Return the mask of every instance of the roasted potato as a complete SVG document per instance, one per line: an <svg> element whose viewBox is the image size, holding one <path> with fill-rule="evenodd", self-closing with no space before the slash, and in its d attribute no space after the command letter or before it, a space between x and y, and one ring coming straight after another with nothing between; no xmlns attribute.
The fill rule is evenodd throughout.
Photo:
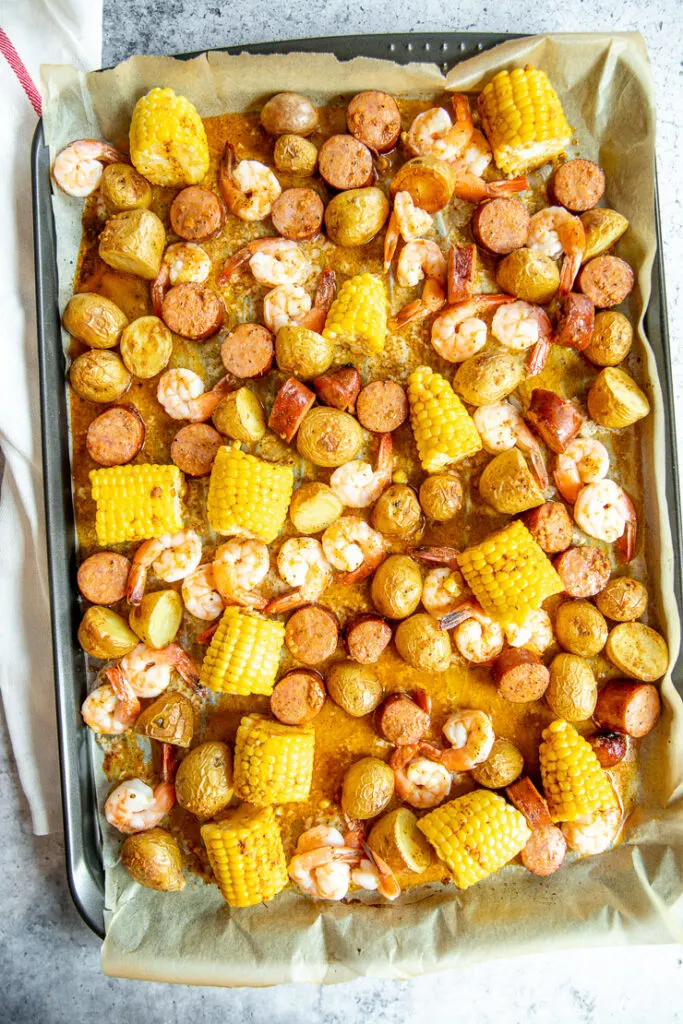
<svg viewBox="0 0 683 1024"><path fill-rule="evenodd" d="M185 885L180 848L171 834L162 828L155 827L147 831L131 835L126 838L121 849L121 863L135 881L148 888L162 892L181 891Z"/></svg>
<svg viewBox="0 0 683 1024"><path fill-rule="evenodd" d="M86 610L78 630L78 641L85 652L93 657L103 660L123 657L139 644L139 638L128 626L123 618L107 607L95 605Z"/></svg>
<svg viewBox="0 0 683 1024"><path fill-rule="evenodd" d="M415 611L420 602L422 591L422 577L418 564L407 555L391 555L382 562L374 573L371 588L371 597L374 605L379 613L391 619L405 619Z"/></svg>
<svg viewBox="0 0 683 1024"><path fill-rule="evenodd" d="M648 603L648 596L647 589L640 581L627 577L617 577L610 580L604 589L595 598L597 606L604 616L618 622L626 622L638 619L645 613Z"/></svg>
<svg viewBox="0 0 683 1024"><path fill-rule="evenodd" d="M115 213L139 208L146 209L152 204L152 189L150 184L132 165L121 163L113 163L104 167L100 183L100 191L109 212Z"/></svg>
<svg viewBox="0 0 683 1024"><path fill-rule="evenodd" d="M308 535L317 533L325 530L341 516L344 506L329 486L322 482L311 482L304 484L293 492L289 510L289 516L295 528L299 533Z"/></svg>
<svg viewBox="0 0 683 1024"><path fill-rule="evenodd" d="M325 212L325 223L330 240L336 244L345 247L353 247L366 244L381 230L389 214L390 206L388 199L381 189L372 186L364 188L347 190L334 196L327 206Z"/></svg>
<svg viewBox="0 0 683 1024"><path fill-rule="evenodd" d="M137 318L123 330L120 343L121 357L127 369L135 376L142 379L149 379L160 373L167 365L173 351L173 338L171 332L161 319L151 315Z"/></svg>
<svg viewBox="0 0 683 1024"><path fill-rule="evenodd" d="M280 328L276 336L275 355L278 368L283 372L294 376L302 380L309 380L324 373L333 362L335 353L335 344L333 340L324 337L316 332L295 324L289 324Z"/></svg>
<svg viewBox="0 0 683 1024"><path fill-rule="evenodd" d="M453 518L463 505L463 487L459 477L452 473L443 472L429 476L421 484L419 494L419 501L424 512L427 517L437 522L446 522Z"/></svg>
<svg viewBox="0 0 683 1024"><path fill-rule="evenodd" d="M646 682L654 682L663 676L668 668L669 660L668 648L665 640L657 631L639 622L625 622L617 625L610 631L606 646L607 656L625 675Z"/></svg>
<svg viewBox="0 0 683 1024"><path fill-rule="evenodd" d="M297 438L297 447L299 454L317 466L329 468L340 466L356 457L363 444L363 432L358 422L348 413L329 407L316 407L307 413L298 431Z"/></svg>
<svg viewBox="0 0 683 1024"><path fill-rule="evenodd" d="M256 394L245 386L228 394L219 404L213 414L212 421L217 430L221 433L235 440L248 443L260 441L266 433L266 420L263 408Z"/></svg>
<svg viewBox="0 0 683 1024"><path fill-rule="evenodd" d="M76 293L70 300L64 311L62 322L65 330L75 338L96 349L109 349L116 346L123 330L128 324L128 319L119 307L112 301L96 293Z"/></svg>
<svg viewBox="0 0 683 1024"><path fill-rule="evenodd" d="M498 789L510 785L522 775L524 768L524 759L520 750L510 741L504 738L496 738L487 759L472 769L471 775L478 784L489 789Z"/></svg>
<svg viewBox="0 0 683 1024"><path fill-rule="evenodd" d="M215 741L208 741L192 749L180 763L175 780L176 798L180 806L201 819L207 819L213 817L227 806L233 795L232 753L226 744Z"/></svg>
<svg viewBox="0 0 683 1024"><path fill-rule="evenodd" d="M439 629L436 619L425 613L419 613L409 617L400 623L395 633L395 643L399 654L413 668L427 672L442 672L448 669L451 659L451 645L448 632Z"/></svg>
<svg viewBox="0 0 683 1024"><path fill-rule="evenodd" d="M382 701L383 695L382 687L373 668L353 661L346 661L333 664L328 671L325 682L329 696L352 717L362 717L374 711Z"/></svg>
<svg viewBox="0 0 683 1024"><path fill-rule="evenodd" d="M183 747L189 747L192 738L194 727L193 710L191 702L183 694L176 691L167 691L142 711L135 724L135 732L157 741Z"/></svg>
<svg viewBox="0 0 683 1024"><path fill-rule="evenodd" d="M580 218L584 227L586 242L582 263L585 263L609 250L627 230L629 222L623 215L607 208L596 207L582 214Z"/></svg>
<svg viewBox="0 0 683 1024"><path fill-rule="evenodd" d="M281 92L270 98L262 108L260 117L261 123L268 133L275 136L280 136L290 134L301 136L307 136L313 133L317 127L319 120L317 110L309 98L303 95L291 92Z"/></svg>
<svg viewBox="0 0 683 1024"><path fill-rule="evenodd" d="M559 272L556 264L551 258L536 250L527 248L522 248L514 251L502 259L497 268L497 282L504 291L530 303L545 305L555 296L559 286Z"/></svg>
<svg viewBox="0 0 683 1024"><path fill-rule="evenodd" d="M454 389L466 403L475 406L487 405L507 397L519 384L524 374L523 363L519 356L506 352L483 350L464 361L458 369L453 381Z"/></svg>
<svg viewBox="0 0 683 1024"><path fill-rule="evenodd" d="M583 658L573 654L560 654L555 657L550 665L550 682L545 693L545 699L555 715L570 722L581 722L591 717L597 701L597 684L589 664Z"/></svg>
<svg viewBox="0 0 683 1024"><path fill-rule="evenodd" d="M624 360L631 349L633 338L633 332L630 322L623 314L615 310L604 310L596 314L593 333L589 344L583 353L594 364L602 367L616 366Z"/></svg>
<svg viewBox="0 0 683 1024"><path fill-rule="evenodd" d="M396 872L408 870L419 874L425 871L431 864L431 849L429 843L417 827L417 816L406 807L400 807L383 816L373 827L368 838L368 846Z"/></svg>
<svg viewBox="0 0 683 1024"><path fill-rule="evenodd" d="M89 401L100 403L109 403L118 400L127 390L131 382L131 375L117 354L108 350L91 349L77 357L71 365L69 372L69 380L72 388L79 396Z"/></svg>
<svg viewBox="0 0 683 1024"><path fill-rule="evenodd" d="M314 144L307 139L295 134L280 135L275 144L274 151L274 162L277 169L282 172L310 176L315 172L318 156L318 151Z"/></svg>
<svg viewBox="0 0 683 1024"><path fill-rule="evenodd" d="M353 819L365 820L379 815L391 801L394 793L394 773L387 763L375 757L365 757L351 765L347 771L342 784L341 806L344 813Z"/></svg>
<svg viewBox="0 0 683 1024"><path fill-rule="evenodd" d="M452 197L456 182L456 172L450 164L431 156L418 156L402 165L391 180L390 193L392 200L400 190L409 192L415 204L430 213L435 213L444 208Z"/></svg>
<svg viewBox="0 0 683 1024"><path fill-rule="evenodd" d="M412 488L404 484L394 484L385 491L376 502L372 510L371 521L374 528L386 536L399 539L405 539L416 533L420 527L422 520L422 513L417 496Z"/></svg>
<svg viewBox="0 0 683 1024"><path fill-rule="evenodd" d="M599 373L588 393L587 402L590 415L600 426L617 429L632 425L649 414L650 406L646 396L631 377L624 371L615 367L607 367Z"/></svg>
<svg viewBox="0 0 683 1024"><path fill-rule="evenodd" d="M99 245L99 256L110 266L117 270L124 271L148 280L154 280L158 275L166 242L166 232L162 222L151 210L141 209L133 209L117 214L108 220L100 236Z"/></svg>
<svg viewBox="0 0 683 1024"><path fill-rule="evenodd" d="M520 451L515 447L494 457L485 468L480 478L479 489L482 498L498 512L506 514L517 514L544 503L544 496Z"/></svg>
<svg viewBox="0 0 683 1024"><path fill-rule="evenodd" d="M161 590L144 595L140 604L132 608L129 618L130 627L142 642L155 649L164 648L174 640L182 621L184 603L179 593L174 590Z"/></svg>
<svg viewBox="0 0 683 1024"><path fill-rule="evenodd" d="M555 616L554 631L559 644L568 652L586 658L594 657L604 648L608 634L608 628L603 615L593 604L585 600L571 600L560 605Z"/></svg>

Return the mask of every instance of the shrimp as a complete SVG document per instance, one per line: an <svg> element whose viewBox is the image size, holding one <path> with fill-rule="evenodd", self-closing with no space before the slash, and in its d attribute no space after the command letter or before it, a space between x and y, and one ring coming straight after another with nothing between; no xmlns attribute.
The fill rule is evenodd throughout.
<svg viewBox="0 0 683 1024"><path fill-rule="evenodd" d="M261 594L254 593L254 588L264 580L270 568L269 548L263 541L247 538L235 537L218 547L213 564L213 577L216 590L227 604L235 604L261 610L266 607L267 601Z"/></svg>
<svg viewBox="0 0 683 1024"><path fill-rule="evenodd" d="M608 479L602 479L596 482L585 485L578 494L574 508L574 518L578 527L591 537L609 543L616 541L618 549L624 561L630 562L635 554L636 531L636 511L630 498L620 486Z"/></svg>
<svg viewBox="0 0 683 1024"><path fill-rule="evenodd" d="M208 279L211 269L211 259L200 245L190 242L182 242L170 245L165 251L159 272L152 285L151 294L155 315L161 318L163 300L165 293L170 286L182 283L203 283Z"/></svg>
<svg viewBox="0 0 683 1024"><path fill-rule="evenodd" d="M442 763L430 757L418 756L426 744L411 744L395 748L389 763L394 772L395 787L398 798L416 808L424 809L435 807L449 795L452 782L450 771Z"/></svg>
<svg viewBox="0 0 683 1024"><path fill-rule="evenodd" d="M452 747L441 753L440 762L451 771L467 771L486 760L490 754L495 738L493 723L490 716L482 710L463 709L450 714L441 731Z"/></svg>
<svg viewBox="0 0 683 1024"><path fill-rule="evenodd" d="M186 576L182 584L181 593L184 604L188 612L196 618L207 621L211 621L217 618L225 608L225 603L215 584L213 566L212 564L205 564Z"/></svg>
<svg viewBox="0 0 683 1024"><path fill-rule="evenodd" d="M554 259L564 255L560 276L559 295L563 296L570 292L581 265L586 244L584 227L579 217L573 215L561 206L546 207L531 217L527 242L528 247L537 250Z"/></svg>
<svg viewBox="0 0 683 1024"><path fill-rule="evenodd" d="M391 481L394 463L393 454L393 441L390 433L386 433L381 436L375 471L367 461L354 460L335 469L330 478L330 485L336 496L344 505L354 508L366 508L375 502Z"/></svg>
<svg viewBox="0 0 683 1024"><path fill-rule="evenodd" d="M311 267L296 241L285 239L278 237L257 238L239 250L227 260L218 278L218 285L225 285L234 273L247 261L254 277L258 282L271 287L284 284L302 284L310 275Z"/></svg>
<svg viewBox="0 0 683 1024"><path fill-rule="evenodd" d="M570 849L584 856L592 856L603 852L612 846L620 830L622 818L621 808L613 807L593 816L581 818L574 821L562 823L561 828Z"/></svg>
<svg viewBox="0 0 683 1024"><path fill-rule="evenodd" d="M163 373L157 386L157 399L169 417L176 420L186 419L192 422L204 422L209 419L222 399L231 391L231 381L227 376L218 381L210 391L206 391L202 378L192 370L180 368L169 370Z"/></svg>
<svg viewBox="0 0 683 1024"><path fill-rule="evenodd" d="M471 596L471 592L466 585L462 576L458 570L444 566L429 570L424 582L421 600L423 605L427 611L436 618L440 617L454 611L466 599Z"/></svg>
<svg viewBox="0 0 683 1024"><path fill-rule="evenodd" d="M228 142L225 146L219 165L218 184L221 194L230 212L243 221L251 222L265 219L270 214L273 204L282 191L279 181L272 170L264 164L255 160L240 160L235 167L235 156L233 146Z"/></svg>
<svg viewBox="0 0 683 1024"><path fill-rule="evenodd" d="M88 197L98 188L103 172L103 165L120 162L127 162L127 158L111 146L101 141L92 139L76 140L59 152L52 166L52 178L59 188L69 196L80 198Z"/></svg>
<svg viewBox="0 0 683 1024"><path fill-rule="evenodd" d="M503 452L515 447L529 456L533 472L539 486L543 491L548 485L548 477L539 441L529 429L518 410L508 401L503 399L477 408L473 415L474 423L486 451L492 454Z"/></svg>
<svg viewBox="0 0 683 1024"><path fill-rule="evenodd" d="M339 847L351 844L345 843L345 838L337 828L321 824L311 827L300 835L297 841L296 848L296 853L308 852L323 846L335 846Z"/></svg>
<svg viewBox="0 0 683 1024"><path fill-rule="evenodd" d="M332 580L332 568L324 555L321 543L313 538L296 537L286 540L278 553L277 563L279 575L295 589L271 599L267 604L265 610L267 614L277 614L293 610L311 602L317 601Z"/></svg>
<svg viewBox="0 0 683 1024"><path fill-rule="evenodd" d="M384 249L384 270L388 270L394 256L399 237L405 242L411 242L422 238L430 232L433 223L431 215L426 211L415 205L411 193L407 191L400 191L395 194L392 213L387 226Z"/></svg>
<svg viewBox="0 0 683 1024"><path fill-rule="evenodd" d="M460 620L455 629L454 636L455 645L462 657L474 664L488 664L500 654L504 645L504 636L502 628L498 623L485 614L473 601L468 608L464 605L453 613L452 617L458 616L460 611ZM445 624L442 619L441 626L443 629Z"/></svg>
<svg viewBox="0 0 683 1024"><path fill-rule="evenodd" d="M409 323L423 319L441 309L446 302L446 291L439 281L433 278L427 278L420 298L409 303L398 311L390 321L391 330L397 330Z"/></svg>
<svg viewBox="0 0 683 1024"><path fill-rule="evenodd" d="M327 269L321 273L313 302L308 294L300 285L290 284L278 285L264 296L263 314L266 325L274 333L287 324L296 324L320 333L324 327L327 315L334 298L336 283L335 272Z"/></svg>
<svg viewBox="0 0 683 1024"><path fill-rule="evenodd" d="M391 868L382 858L364 842L362 846L366 856L361 859L359 865L351 868L351 882L360 888L369 891L377 890L383 897L391 901L397 898L401 892L400 886Z"/></svg>
<svg viewBox="0 0 683 1024"><path fill-rule="evenodd" d="M175 804L175 789L173 784L165 780L153 789L137 778L125 781L115 788L105 802L104 813L108 822L119 831L125 834L132 834L152 829L168 814Z"/></svg>
<svg viewBox="0 0 683 1024"><path fill-rule="evenodd" d="M461 154L462 160L468 172L478 177L482 175L491 162L492 158L492 151L487 139L480 130L474 129L469 143Z"/></svg>
<svg viewBox="0 0 683 1024"><path fill-rule="evenodd" d="M518 353L526 350L537 344L540 340L550 339L552 332L552 325L546 313L542 308L522 300L517 300L497 308L491 324L491 332L498 342L511 352Z"/></svg>
<svg viewBox="0 0 683 1024"><path fill-rule="evenodd" d="M413 557L430 564L447 566L452 570L457 570L459 552L457 549L447 546L436 546L425 546L411 549L410 553Z"/></svg>
<svg viewBox="0 0 683 1024"><path fill-rule="evenodd" d="M187 684L197 689L199 676L194 664L182 647L177 644L171 644L164 648L156 649L140 643L112 669L107 670L107 675L118 669L123 674L123 678L135 695L141 698L149 698L158 696L166 690L171 680L173 671L176 670Z"/></svg>
<svg viewBox="0 0 683 1024"><path fill-rule="evenodd" d="M334 568L343 571L343 575L336 581L343 584L351 584L365 579L375 570L385 557L386 552L384 539L381 533L371 528L364 520L357 516L349 515L342 517L325 530L322 536L322 545L325 556Z"/></svg>
<svg viewBox="0 0 683 1024"><path fill-rule="evenodd" d="M143 542L135 551L127 580L126 595L128 602L132 605L139 605L142 600L150 566L157 577L166 582L175 582L184 578L197 569L202 557L202 545L200 537L194 530L187 529L173 535L167 534Z"/></svg>
<svg viewBox="0 0 683 1024"><path fill-rule="evenodd" d="M525 190L529 187L527 178L523 176L518 178L488 182L470 170L464 159L458 159L453 164L455 175L454 195L458 198L471 203L478 204L490 198L518 193Z"/></svg>
<svg viewBox="0 0 683 1024"><path fill-rule="evenodd" d="M413 121L408 132L404 136L404 141L409 150L416 156L432 156L447 161L451 161L459 157L471 140L474 128L469 111L468 98L460 94L455 94L452 99L456 120L454 125L447 110L441 107L431 108L417 115Z"/></svg>
<svg viewBox="0 0 683 1024"><path fill-rule="evenodd" d="M440 248L436 242L424 239L409 242L402 248L397 265L397 279L400 286L411 287L416 285L425 278L436 280L444 289L446 285L447 266L446 260Z"/></svg>
<svg viewBox="0 0 683 1024"><path fill-rule="evenodd" d="M554 634L550 617L543 609L530 611L521 624L510 623L504 627L505 637L509 645L513 647L525 647L540 655L555 642Z"/></svg>
<svg viewBox="0 0 683 1024"><path fill-rule="evenodd" d="M431 337L432 346L440 356L450 362L459 363L467 359L483 348L486 343L488 330L485 322L476 314L515 300L512 296L500 294L488 294L476 296L448 307L436 318L432 326Z"/></svg>
<svg viewBox="0 0 683 1024"><path fill-rule="evenodd" d="M563 453L557 456L554 478L558 490L567 503L574 504L583 485L597 482L605 478L609 470L609 454L605 446L597 440L588 438L577 438L569 444Z"/></svg>
<svg viewBox="0 0 683 1024"><path fill-rule="evenodd" d="M288 873L291 880L306 894L318 898L333 900L341 900L347 895L351 879L351 867L359 865L362 858L357 848L338 844L335 836L332 843L321 843L311 848L305 839L303 850L297 844L297 851L290 861L288 867ZM338 834L336 828L328 831ZM304 833L299 842L308 834Z"/></svg>
<svg viewBox="0 0 683 1024"><path fill-rule="evenodd" d="M137 709L129 701L121 701L117 695L112 684L108 682L98 687L87 696L81 707L81 714L85 723L93 732L103 735L117 735L123 733L135 724L139 713L139 701Z"/></svg>

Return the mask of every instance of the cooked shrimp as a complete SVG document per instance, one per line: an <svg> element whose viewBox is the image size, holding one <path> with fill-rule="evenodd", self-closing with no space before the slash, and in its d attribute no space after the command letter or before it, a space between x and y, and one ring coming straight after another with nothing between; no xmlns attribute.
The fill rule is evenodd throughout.
<svg viewBox="0 0 683 1024"><path fill-rule="evenodd" d="M448 307L435 320L432 326L431 341L436 352L449 362L458 363L462 362L483 348L486 343L488 330L486 324L477 314L515 300L512 296L497 294L475 296L467 300Z"/></svg>
<svg viewBox="0 0 683 1024"><path fill-rule="evenodd" d="M488 758L495 739L493 723L489 715L482 710L464 709L455 712L448 717L441 731L452 747L442 752L440 760L450 771L468 771Z"/></svg>
<svg viewBox="0 0 683 1024"><path fill-rule="evenodd" d="M336 289L336 275L334 271L329 269L324 269L319 278L314 297L312 308L297 323L311 330L319 333L323 330L329 310L334 300Z"/></svg>
<svg viewBox="0 0 683 1024"><path fill-rule="evenodd" d="M384 558L386 553L384 540L382 534L372 528L358 516L349 515L342 517L325 530L322 536L322 545L325 556L334 568L343 571L343 575L336 581L343 584L351 584L366 578L374 571Z"/></svg>
<svg viewBox="0 0 683 1024"><path fill-rule="evenodd" d="M635 551L636 531L636 513L632 501L621 487L609 479L602 479L596 482L585 485L578 494L574 508L574 518L578 527L591 537L609 543L616 541L622 558L627 562L632 559Z"/></svg>
<svg viewBox="0 0 683 1024"><path fill-rule="evenodd" d="M103 172L103 165L120 162L127 162L125 157L110 145L98 140L85 139L75 141L59 152L52 166L52 178L61 190L70 196L80 198L89 196L98 188Z"/></svg>
<svg viewBox="0 0 683 1024"><path fill-rule="evenodd" d="M565 295L570 292L581 265L586 244L584 227L579 217L573 215L563 207L553 206L544 209L533 215L530 220L527 246L543 253L556 260L564 254L560 277L559 296Z"/></svg>
<svg viewBox="0 0 683 1024"><path fill-rule="evenodd" d="M225 285L235 271L248 262L250 270L257 281L271 287L284 284L302 284L310 275L311 267L296 241L285 239L278 237L257 238L239 250L227 260L218 279L219 285Z"/></svg>
<svg viewBox="0 0 683 1024"><path fill-rule="evenodd" d="M435 807L449 795L452 782L450 770L434 759L418 755L424 744L412 744L398 747L392 755L389 763L394 772L396 795L403 801L416 808L424 809Z"/></svg>
<svg viewBox="0 0 683 1024"><path fill-rule="evenodd" d="M296 853L301 853L320 848L322 846L336 846L340 847L345 845L345 841L344 837L338 829L331 826L321 824L311 827L300 835L297 841L296 848Z"/></svg>
<svg viewBox="0 0 683 1024"><path fill-rule="evenodd" d="M554 634L550 617L543 609L530 611L521 624L509 624L504 627L505 637L509 645L513 647L525 647L540 655L555 642Z"/></svg>
<svg viewBox="0 0 683 1024"><path fill-rule="evenodd" d="M409 242L403 247L399 256L397 267L397 280L400 285L406 287L411 287L416 285L425 278L436 280L444 289L446 285L447 264L446 260L438 244L434 241L421 239Z"/></svg>
<svg viewBox="0 0 683 1024"><path fill-rule="evenodd" d="M390 326L392 330L397 330L409 323L423 319L441 309L446 302L446 292L443 286L434 278L427 278L420 298L412 301L398 311L391 319Z"/></svg>
<svg viewBox="0 0 683 1024"><path fill-rule="evenodd" d="M182 242L170 245L165 252L159 272L152 285L152 300L155 314L161 318L163 300L165 293L170 286L182 283L202 283L207 280L211 270L211 259L200 245L190 242Z"/></svg>
<svg viewBox="0 0 683 1024"><path fill-rule="evenodd" d="M537 438L529 429L518 410L509 401L504 400L478 407L473 414L474 423L486 451L492 454L503 452L516 446L529 457L534 475L541 489L548 487L548 478L540 444Z"/></svg>
<svg viewBox="0 0 683 1024"><path fill-rule="evenodd" d="M604 811L597 815L562 823L561 828L570 849L584 856L592 856L604 852L614 843L620 830L622 818L622 812L617 806Z"/></svg>
<svg viewBox="0 0 683 1024"><path fill-rule="evenodd" d="M332 580L332 567L325 556L321 543L314 538L298 537L286 540L278 552L277 565L280 576L294 589L269 601L265 611L269 613L279 613L294 609L307 603L317 601Z"/></svg>
<svg viewBox="0 0 683 1024"><path fill-rule="evenodd" d="M269 548L263 541L242 537L235 537L220 546L217 550L213 564L213 576L216 589L227 604L236 604L246 607L263 609L267 602L263 595L254 592L254 588L264 580L270 568Z"/></svg>
<svg viewBox="0 0 683 1024"><path fill-rule="evenodd" d="M411 242L425 237L431 229L433 224L431 215L426 211L415 205L411 194L407 191L401 191L395 194L392 213L388 223L385 237L384 256L384 270L388 270L394 255L399 237L405 242Z"/></svg>
<svg viewBox="0 0 683 1024"><path fill-rule="evenodd" d="M447 566L453 570L457 570L458 566L458 557L459 553L458 549L448 546L443 546L431 545L411 549L410 554L414 557L429 564Z"/></svg>
<svg viewBox="0 0 683 1024"><path fill-rule="evenodd" d="M139 702L137 709L127 701L121 701L116 694L113 686L109 682L99 686L87 696L81 707L81 714L86 725L95 733L105 735L116 735L124 732L134 725L139 713Z"/></svg>
<svg viewBox="0 0 683 1024"><path fill-rule="evenodd" d="M232 386L228 377L222 378L210 391L206 391L202 378L196 372L183 368L166 370L160 378L157 389L157 399L171 419L180 420L186 419L192 422L203 422L209 419L222 399L226 396Z"/></svg>
<svg viewBox="0 0 683 1024"><path fill-rule="evenodd" d="M266 326L275 334L283 326L290 324L300 324L312 308L312 301L310 296L301 285L283 284L275 287L264 296L263 315Z"/></svg>
<svg viewBox="0 0 683 1024"><path fill-rule="evenodd" d="M540 307L521 300L517 300L500 306L494 315L491 326L491 332L498 342L510 351L517 353L527 350L543 339L549 339L552 334L552 325L545 311Z"/></svg>
<svg viewBox="0 0 683 1024"><path fill-rule="evenodd" d="M454 125L448 112L443 107L435 107L418 114L414 119L408 131L403 138L408 149L416 156L432 156L450 162L460 156L471 139L473 131L471 121L456 121Z"/></svg>
<svg viewBox="0 0 683 1024"><path fill-rule="evenodd" d="M468 172L478 177L482 175L491 162L492 158L492 151L487 139L480 130L474 129L470 141L461 155L462 160Z"/></svg>
<svg viewBox="0 0 683 1024"><path fill-rule="evenodd" d="M354 508L366 508L379 498L391 481L394 463L392 438L390 433L385 433L381 437L375 469L366 461L354 460L335 469L330 478L330 486L338 498L344 505Z"/></svg>
<svg viewBox="0 0 683 1024"><path fill-rule="evenodd" d="M487 182L469 169L465 159L458 159L453 164L456 173L454 191L456 197L468 202L477 204L490 198L518 193L525 190L529 187L527 178L523 177Z"/></svg>
<svg viewBox="0 0 683 1024"><path fill-rule="evenodd" d="M574 504L583 485L594 483L605 478L609 470L609 454L605 446L599 441L588 438L577 438L569 444L563 453L557 456L554 478L558 491L567 502Z"/></svg>
<svg viewBox="0 0 683 1024"><path fill-rule="evenodd" d="M156 649L140 643L127 655L123 657L115 668L120 669L126 683L139 698L149 698L158 696L167 689L175 669L186 682L195 689L198 684L198 673L194 664L182 647L177 644L171 644L164 648ZM113 670L106 670L108 675Z"/></svg>
<svg viewBox="0 0 683 1024"><path fill-rule="evenodd" d="M166 582L174 582L183 579L197 568L201 560L202 552L202 545L200 537L194 530L187 529L173 535L165 534L158 538L148 540L139 545L134 554L127 582L126 595L128 602L132 605L138 605L142 600L150 566L157 577Z"/></svg>
<svg viewBox="0 0 683 1024"><path fill-rule="evenodd" d="M454 634L454 642L461 656L473 664L487 664L497 657L502 651L504 644L504 636L502 628L499 624L473 605L466 613L462 605L462 614L467 616L456 626ZM459 614L457 609L452 615Z"/></svg>
<svg viewBox="0 0 683 1024"><path fill-rule="evenodd" d="M172 783L164 781L153 789L139 779L135 778L125 781L115 788L105 802L104 813L108 822L119 831L125 834L132 834L152 829L168 814L175 804L175 790Z"/></svg>
<svg viewBox="0 0 683 1024"><path fill-rule="evenodd" d="M351 868L351 882L360 888L369 891L377 891L388 900L394 900L400 895L401 890L397 880L391 868L376 852L372 850L364 842L363 847L366 856L361 859L359 865Z"/></svg>
<svg viewBox="0 0 683 1024"><path fill-rule="evenodd" d="M351 867L359 865L361 858L359 850L352 847L340 845L335 841L329 844L319 844L311 849L306 842L302 852L297 852L290 861L288 867L289 878L305 893L313 897L334 900L342 900L347 894L351 879Z"/></svg>
<svg viewBox="0 0 683 1024"><path fill-rule="evenodd" d="M471 592L466 585L462 576L458 570L443 566L429 571L424 581L421 600L423 605L427 611L437 619L455 610L465 600L471 596Z"/></svg>
<svg viewBox="0 0 683 1024"><path fill-rule="evenodd" d="M226 143L219 166L218 183L221 194L230 212L242 220L249 222L265 219L270 214L273 204L282 191L278 180L273 171L263 163L255 160L241 160L235 165L234 149L230 143Z"/></svg>
<svg viewBox="0 0 683 1024"><path fill-rule="evenodd" d="M186 576L182 584L181 593L186 610L196 618L206 621L211 621L217 618L225 608L225 603L221 595L216 588L212 564L205 564Z"/></svg>

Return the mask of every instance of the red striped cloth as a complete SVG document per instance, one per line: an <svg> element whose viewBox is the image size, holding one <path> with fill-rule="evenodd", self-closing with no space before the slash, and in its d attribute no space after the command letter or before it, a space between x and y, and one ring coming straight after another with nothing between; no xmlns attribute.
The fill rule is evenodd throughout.
<svg viewBox="0 0 683 1024"><path fill-rule="evenodd" d="M42 102L40 93L14 46L2 28L0 28L0 52L5 58L17 77L37 115L40 117L42 112Z"/></svg>

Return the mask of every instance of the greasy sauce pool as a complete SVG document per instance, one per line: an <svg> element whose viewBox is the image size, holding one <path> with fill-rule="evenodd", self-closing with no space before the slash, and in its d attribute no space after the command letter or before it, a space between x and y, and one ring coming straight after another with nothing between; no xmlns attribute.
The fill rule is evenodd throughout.
<svg viewBox="0 0 683 1024"><path fill-rule="evenodd" d="M390 646L376 667L386 693L423 686L434 699L431 738L438 743L447 714L459 707L478 707L491 714L497 735L509 738L523 751L527 773L537 776L540 734L554 716L544 703L512 704L498 696L487 668L470 666L455 652L448 672L428 675L408 667ZM314 823L337 820L339 787L348 765L369 753L386 759L393 748L375 730L372 717L353 719L329 699L313 723L316 734L314 777L309 802L277 808L288 857L299 834ZM174 335L173 353L167 368L186 367L202 375L209 388L224 374L219 352L221 337L238 322L262 320L262 300L268 288L255 283L248 270L234 275L228 288L219 289L215 281L225 259L253 237L274 233L269 220L248 224L229 214L220 237L201 243L214 263L208 284L223 296L228 312L222 332L205 342L196 344ZM97 193L86 204L83 239L74 291L96 291L115 301L130 319L152 313L149 282L112 269L99 258L96 242L106 216ZM466 490L465 508L447 524L431 524L408 542L388 542L389 553L401 552L414 543L468 546L509 520L480 501L476 482L490 456L481 453L456 467ZM429 320L389 335L382 356L355 362L365 383L377 378L404 381L413 368L426 362L451 380L455 368L438 357L429 343ZM74 497L81 559L97 549L88 475L96 466L87 453L85 439L88 425L104 408L79 397L70 389ZM254 158L272 165L272 145L255 114L229 114L205 120L212 162L205 185L216 190L217 162L227 140L233 142L237 158ZM204 707L176 676L171 686L183 690L197 707L193 745L205 739L220 739L232 745L240 717L246 711L268 712L268 698L208 694ZM171 463L169 445L183 423L169 419L156 400L157 379L135 379L121 402L137 407L146 424L145 446L134 462ZM307 287L312 295L320 268L336 270L337 285L363 269L382 274L383 231L366 246L343 250L324 238L300 244L315 269ZM555 346L544 372L533 378L533 386L547 387L575 400L581 408L597 370L577 353ZM158 777L146 741L132 733L103 739L105 773L112 782L137 775L149 782ZM628 490L642 512L639 428L614 434L600 428L595 435L609 447L613 462L611 475ZM203 538L203 563L211 560L216 547L225 539L210 531L206 517L207 478L186 478L186 526L196 529ZM295 487L305 480L329 480L331 471L314 467L269 431L261 442L246 449L255 454L294 466ZM183 850L187 866L207 877L209 869L196 820L176 805L169 823ZM372 609L367 583L350 587L330 586L320 601L336 612L342 626L353 613ZM470 204L454 199L443 216L436 216L437 237L446 253L451 242L469 242ZM394 433L395 465L417 489L425 475L419 465L409 423ZM630 755L611 773L628 811L637 790L633 743ZM328 135L345 131L345 104L320 109L320 130L311 138L318 146ZM205 651L194 639L208 625L186 614L178 640L199 661ZM285 376L275 369L262 381L248 381L268 409ZM178 189L155 188L152 208L166 224L169 242L177 240L168 227L168 208ZM449 877L445 867L435 861L423 875L405 874L398 879L404 888ZM278 173L282 187L313 186L326 200L331 194L321 179ZM535 187L520 196L533 213L547 204L539 175L531 177ZM401 289L393 281L388 288L391 313L419 295L419 289ZM380 186L386 184L403 158L400 148L379 160ZM620 674L604 655L590 660L598 682ZM404 128L431 103L399 100ZM482 264L476 290L497 291L490 265ZM268 597L287 588L272 570L261 589ZM636 557L628 573L646 581L641 536ZM473 788L466 775L455 779L451 797ZM278 546L293 532L290 521L271 549L273 567ZM362 456L374 460L377 443L368 435ZM295 665L285 646L281 672ZM517 391L523 403L532 388L524 382ZM181 588L150 577L149 590L157 586ZM135 544L114 547L130 557ZM340 349L336 364L351 361ZM637 378L638 369L632 356L629 365ZM100 664L92 665L91 687ZM345 657L341 643L334 660ZM83 349L74 341L73 357ZM351 510L368 518L369 511ZM125 602L119 610L127 618Z"/></svg>

